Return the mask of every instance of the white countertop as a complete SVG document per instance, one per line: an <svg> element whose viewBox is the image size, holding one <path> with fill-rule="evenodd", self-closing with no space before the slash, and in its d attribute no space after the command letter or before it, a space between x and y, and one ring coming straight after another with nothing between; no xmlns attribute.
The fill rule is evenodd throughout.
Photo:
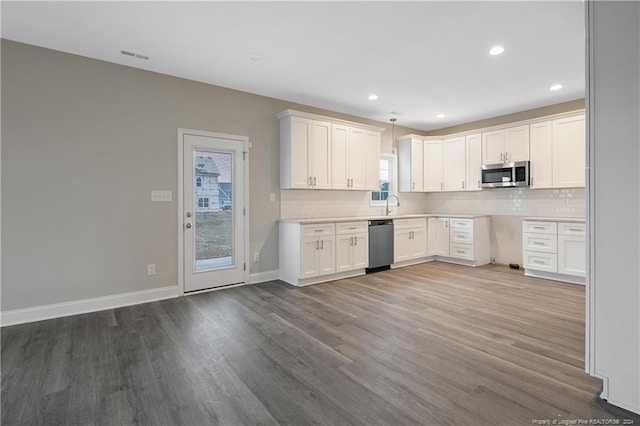
<svg viewBox="0 0 640 426"><path fill-rule="evenodd" d="M280 220L280 222L287 223L312 224L346 222L352 222L373 220L390 219L396 220L418 218L440 217L459 218L466 218L470 219L482 217L487 217L490 215L470 215L450 214L452 215L444 214L408 214L406 215L373 216L347 217L321 218L299 219L286 219Z"/></svg>
<svg viewBox="0 0 640 426"><path fill-rule="evenodd" d="M567 217L524 217L523 220L534 221L558 222L581 223L585 223L585 218Z"/></svg>

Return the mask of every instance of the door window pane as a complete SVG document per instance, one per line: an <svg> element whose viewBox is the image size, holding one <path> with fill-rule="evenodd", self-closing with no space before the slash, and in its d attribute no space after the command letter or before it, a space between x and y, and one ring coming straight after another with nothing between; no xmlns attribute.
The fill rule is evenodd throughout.
<svg viewBox="0 0 640 426"><path fill-rule="evenodd" d="M232 153L220 152L194 151L194 209L195 213L194 234L195 270L206 270L234 265L235 263L233 256L234 252L233 242L234 228L232 195L233 191L232 175L234 157Z"/></svg>

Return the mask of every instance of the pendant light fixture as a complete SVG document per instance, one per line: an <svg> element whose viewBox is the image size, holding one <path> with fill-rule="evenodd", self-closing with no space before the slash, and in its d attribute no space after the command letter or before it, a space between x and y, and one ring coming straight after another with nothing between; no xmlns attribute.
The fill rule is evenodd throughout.
<svg viewBox="0 0 640 426"><path fill-rule="evenodd" d="M392 124L392 153L395 154L396 154L396 149L395 130L395 123L397 120L397 118L393 117L395 118L391 118L390 121Z"/></svg>

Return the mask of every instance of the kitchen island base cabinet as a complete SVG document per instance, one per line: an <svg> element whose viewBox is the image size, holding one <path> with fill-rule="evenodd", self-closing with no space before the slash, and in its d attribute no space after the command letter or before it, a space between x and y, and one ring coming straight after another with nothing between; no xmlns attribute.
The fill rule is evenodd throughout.
<svg viewBox="0 0 640 426"><path fill-rule="evenodd" d="M586 228L584 223L578 222L567 222L548 220L524 220L523 225L523 259L525 275L535 277L579 284L585 284L586 268Z"/></svg>
<svg viewBox="0 0 640 426"><path fill-rule="evenodd" d="M280 222L279 227L280 246L279 251L279 276L282 281L295 286L302 286L351 277L364 274L368 263L368 245L367 222L361 222L310 224L303 224L292 222Z"/></svg>

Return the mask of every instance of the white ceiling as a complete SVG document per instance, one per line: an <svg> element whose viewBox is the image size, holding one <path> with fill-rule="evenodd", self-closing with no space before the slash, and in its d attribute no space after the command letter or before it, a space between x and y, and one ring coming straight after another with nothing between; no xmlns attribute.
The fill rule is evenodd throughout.
<svg viewBox="0 0 640 426"><path fill-rule="evenodd" d="M2 2L2 37L8 39L153 71L386 122L397 112L398 124L423 130L430 130L584 97L585 76L584 41L584 3L580 1L544 2L154 2ZM493 58L487 52L496 43L506 47L503 55ZM146 61L121 55L123 49L147 55L150 59ZM548 89L554 83L563 84L563 90L553 92ZM375 92L380 98L371 102L366 97ZM249 58L259 53L263 58L257 62ZM438 113L447 114L444 119L435 118Z"/></svg>

